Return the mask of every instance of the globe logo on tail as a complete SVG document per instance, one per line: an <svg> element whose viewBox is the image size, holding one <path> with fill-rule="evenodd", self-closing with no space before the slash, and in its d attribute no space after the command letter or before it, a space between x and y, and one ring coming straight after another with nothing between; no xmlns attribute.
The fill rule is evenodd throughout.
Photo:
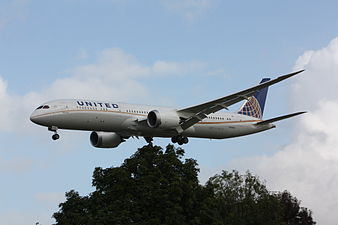
<svg viewBox="0 0 338 225"><path fill-rule="evenodd" d="M259 103L257 99L253 96L252 96L248 98L248 100L243 106L238 113L240 114L249 116L254 117L260 119L262 118L262 111Z"/></svg>

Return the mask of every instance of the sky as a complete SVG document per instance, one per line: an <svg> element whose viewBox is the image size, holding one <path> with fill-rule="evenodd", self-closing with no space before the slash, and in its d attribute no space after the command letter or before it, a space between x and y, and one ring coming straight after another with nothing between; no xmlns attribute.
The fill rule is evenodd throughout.
<svg viewBox="0 0 338 225"><path fill-rule="evenodd" d="M60 131L61 140L51 141L51 132L30 122L29 115L37 106L48 100L66 98L83 98L176 107L181 108L211 100L257 84L264 77L274 77L301 69L307 69L301 75L270 87L264 115L266 119L297 111L309 111L305 115L277 123L277 128L266 132L240 138L221 140L190 139L189 144L184 146L186 157L197 159L200 170L199 178L202 184L209 178L224 169L244 171L249 170L265 181L270 190L279 191L288 190L301 201L302 206L310 208L318 224L333 225L338 221L338 103L338 28L337 1L288 0L282 1L156 0L135 1L131 0L65 0L53 1L31 0L1 0L0 5L0 176L2 183L0 190L0 223L9 225L30 224L51 224L55 222L51 217L58 209L58 204L64 201L64 192L74 189L84 196L94 190L91 186L92 173L95 167L118 166L146 142L142 139L130 139L115 149L107 150L96 149L89 144L89 132L71 131ZM164 147L169 143L168 139L156 138L154 143ZM238 110L236 105L229 110Z"/></svg>

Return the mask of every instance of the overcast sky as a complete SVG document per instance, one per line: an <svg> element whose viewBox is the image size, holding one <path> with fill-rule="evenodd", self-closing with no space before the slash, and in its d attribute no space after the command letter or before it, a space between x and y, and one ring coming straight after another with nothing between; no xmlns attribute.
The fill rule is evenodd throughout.
<svg viewBox="0 0 338 225"><path fill-rule="evenodd" d="M203 184L208 178L224 169L250 170L267 183L269 189L277 191L288 190L302 201L302 205L313 210L314 219L321 225L335 225L338 220L338 53L338 3L334 1L287 0L283 1L153 0L138 1L128 0L65 0L53 1L31 0L1 0L0 5L0 177L0 224L16 225L42 223L53 224L52 214L58 210L58 204L64 200L64 192L74 189L85 195L92 191L91 180L93 169L98 166L103 167L118 166L138 148L146 144L144 140L130 139L116 149L106 150L94 149L89 142L89 132L69 131L60 131L61 139L55 142L51 140L51 132L28 121L30 113L44 101L63 98L84 98L178 107L185 107L223 96L258 83L262 77L274 77L300 69L307 69L303 74L270 88L264 115L265 119L296 111L309 111L306 115L277 123L277 128L263 133L229 140L207 140L191 139L189 144L184 146L187 156L197 160L200 168L200 180ZM170 142L165 139L155 139L155 143L164 147Z"/></svg>

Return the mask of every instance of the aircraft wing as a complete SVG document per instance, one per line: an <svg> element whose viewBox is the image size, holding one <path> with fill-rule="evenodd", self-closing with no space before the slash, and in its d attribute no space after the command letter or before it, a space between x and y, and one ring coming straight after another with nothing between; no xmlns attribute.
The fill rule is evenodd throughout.
<svg viewBox="0 0 338 225"><path fill-rule="evenodd" d="M177 111L180 116L185 119L180 125L177 129L179 133L187 129L207 117L209 114L214 113L220 110L228 107L236 103L246 99L251 96L255 94L256 91L261 89L272 85L282 81L298 74L305 70L301 70L296 72L285 75L283 75L275 79L265 82L244 90L224 97L191 107L181 109Z"/></svg>

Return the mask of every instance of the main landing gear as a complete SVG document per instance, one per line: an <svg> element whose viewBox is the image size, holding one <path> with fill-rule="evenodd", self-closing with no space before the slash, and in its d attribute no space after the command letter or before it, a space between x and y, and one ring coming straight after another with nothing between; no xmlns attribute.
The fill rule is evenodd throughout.
<svg viewBox="0 0 338 225"><path fill-rule="evenodd" d="M53 127L49 127L48 130L54 132L53 136L52 134L52 139L54 140L58 140L60 137L58 133L57 132L58 128L55 126L51 126Z"/></svg>
<svg viewBox="0 0 338 225"><path fill-rule="evenodd" d="M190 140L186 137L179 135L177 136L173 136L171 139L172 142L174 143L178 143L180 145L187 144L189 141ZM144 138L149 145L152 145L153 139L152 137L144 137Z"/></svg>
<svg viewBox="0 0 338 225"><path fill-rule="evenodd" d="M189 141L190 140L186 137L184 137L180 135L176 136L175 136L171 138L171 141L174 143L178 143L180 145L187 144Z"/></svg>
<svg viewBox="0 0 338 225"><path fill-rule="evenodd" d="M152 145L153 138L151 137L144 137L144 138L149 145Z"/></svg>

